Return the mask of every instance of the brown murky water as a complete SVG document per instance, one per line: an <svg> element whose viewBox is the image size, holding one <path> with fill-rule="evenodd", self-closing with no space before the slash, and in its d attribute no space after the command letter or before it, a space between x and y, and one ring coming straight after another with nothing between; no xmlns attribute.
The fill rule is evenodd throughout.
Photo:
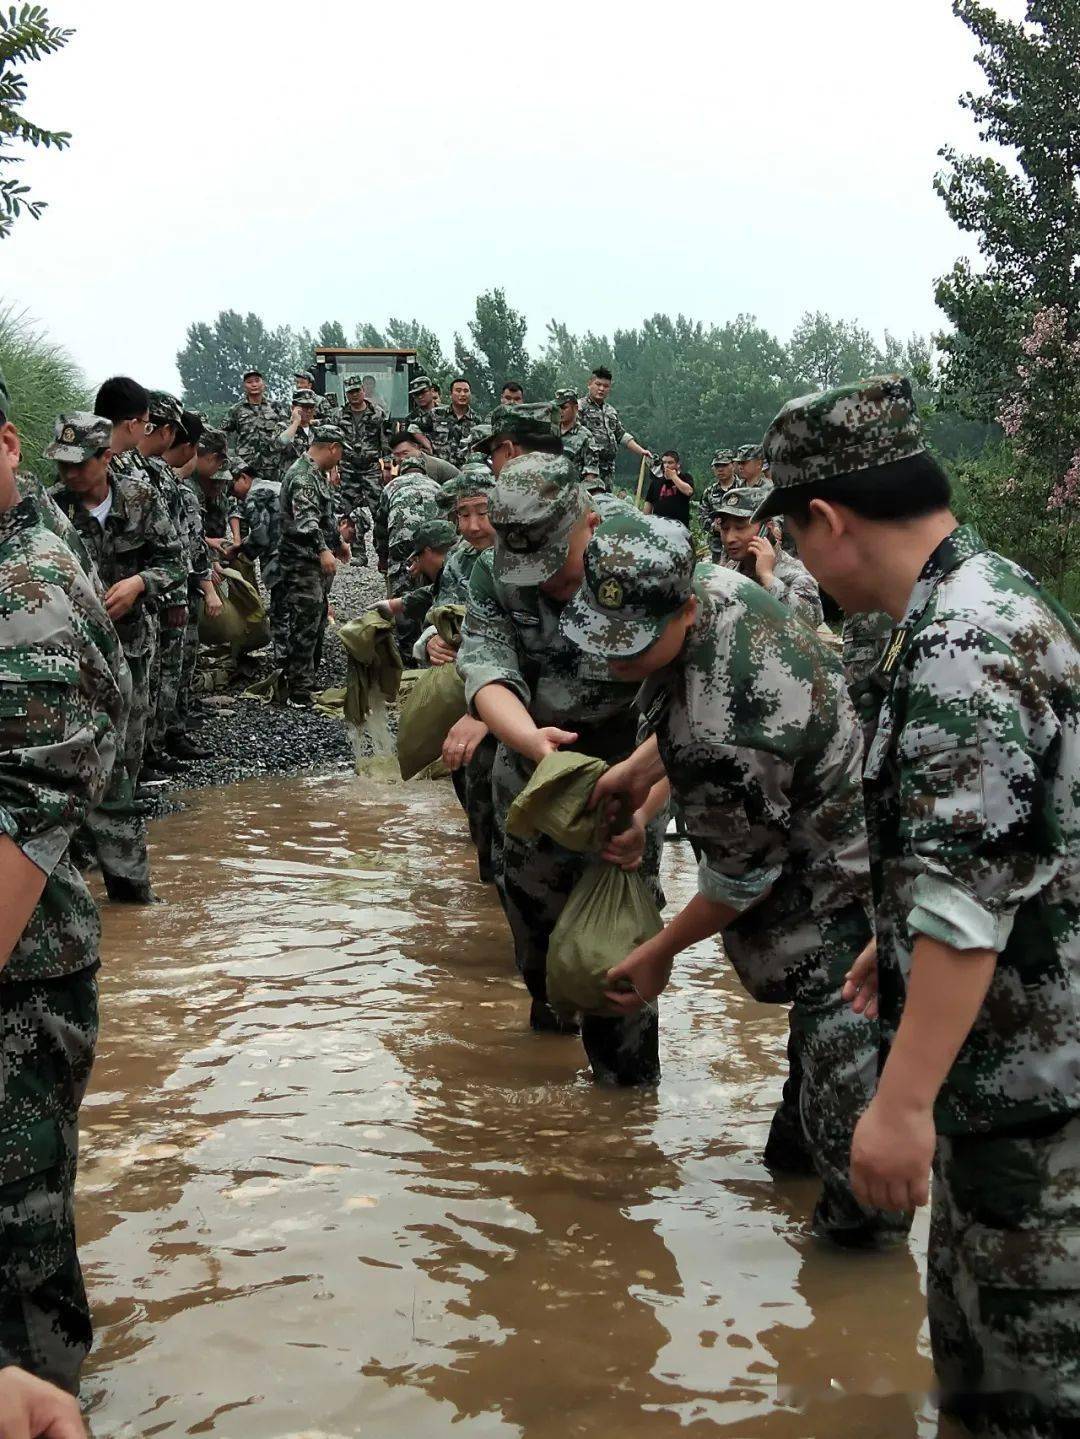
<svg viewBox="0 0 1080 1439"><path fill-rule="evenodd" d="M194 795L187 810L154 826L155 882L169 903L151 910L107 908L100 1057L84 1115L80 1215L82 1248L99 1335L84 1387L96 1436L394 1436L398 1439L694 1434L793 1439L934 1435L919 1267L909 1253L864 1259L827 1252L803 1236L815 1185L773 1182L757 1159L781 1080L784 1015L747 999L710 944L689 955L663 1014L665 1081L655 1096L594 1089L577 1040L531 1035L495 896L479 886L448 786L393 788L338 778L253 783ZM668 897L679 903L693 887L691 855L668 847ZM921 1266L926 1224L918 1223L912 1248Z"/></svg>

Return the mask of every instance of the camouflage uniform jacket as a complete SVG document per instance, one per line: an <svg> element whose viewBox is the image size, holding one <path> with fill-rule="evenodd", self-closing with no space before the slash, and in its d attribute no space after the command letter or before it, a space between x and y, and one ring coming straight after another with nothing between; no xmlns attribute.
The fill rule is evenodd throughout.
<svg viewBox="0 0 1080 1439"><path fill-rule="evenodd" d="M329 479L308 456L304 455L294 462L282 482L279 501L281 529L278 551L281 571L287 575L290 570L309 571L319 565L319 553L326 548L336 555L340 552L341 542L337 528L335 500Z"/></svg>
<svg viewBox="0 0 1080 1439"><path fill-rule="evenodd" d="M421 486L421 492L424 498L433 502L441 486L429 478L411 470L393 477L384 487L380 495L373 517L373 541L380 564L385 568L389 562L390 516L395 497L398 493L417 483Z"/></svg>
<svg viewBox="0 0 1080 1439"><path fill-rule="evenodd" d="M199 496L190 483L183 479L179 484L180 497L184 512L184 531L189 565L188 598L190 604L201 592L201 582L209 578L211 573L211 554L205 540L203 525L203 513Z"/></svg>
<svg viewBox="0 0 1080 1439"><path fill-rule="evenodd" d="M476 549L462 539L446 555L443 567L436 581L404 596L406 617L423 623L429 611L437 605L467 605L470 581L473 570L483 551ZM426 629L420 639L424 645L435 631ZM426 655L420 663L427 664ZM423 648L418 641L417 648Z"/></svg>
<svg viewBox="0 0 1080 1439"><path fill-rule="evenodd" d="M433 432L433 416L437 407L433 406L426 409L421 409L414 405L410 410L407 419L406 425L416 425L430 438Z"/></svg>
<svg viewBox="0 0 1080 1439"><path fill-rule="evenodd" d="M213 477L213 488L209 495L197 475L191 474L186 481L198 502L201 518L202 535L208 539L231 539L230 521L239 516L239 507L231 492L232 477L228 471L223 469Z"/></svg>
<svg viewBox="0 0 1080 1439"><path fill-rule="evenodd" d="M288 413L272 401L265 400L258 405L251 405L246 399L231 407L220 427L227 437L230 457L236 458L241 455L259 468L260 473L272 476L276 473L281 456L274 443L283 426L288 423Z"/></svg>
<svg viewBox="0 0 1080 1439"><path fill-rule="evenodd" d="M0 828L47 877L43 894L0 976L0 983L57 978L97 963L101 924L94 901L68 854L69 839L104 794L116 751L116 730L123 716L123 698L115 676L122 663L116 633L73 553L41 522L38 502L30 496L0 515L0 666Z"/></svg>
<svg viewBox="0 0 1080 1439"><path fill-rule="evenodd" d="M592 434L596 459L600 467L601 478L605 481L610 481L614 472L616 456L620 445L625 447L634 438L625 429L615 408L607 402L599 404L586 394L579 401L578 421Z"/></svg>
<svg viewBox="0 0 1080 1439"><path fill-rule="evenodd" d="M562 432L561 437L564 452L575 464L583 478L586 473L601 475L600 460L591 431L578 420L569 430Z"/></svg>
<svg viewBox="0 0 1080 1439"><path fill-rule="evenodd" d="M660 754L691 835L702 849L698 889L707 899L731 906L738 914L723 932L724 947L751 995L772 1002L832 994L870 931L871 899L867 841L860 780L861 740L837 658L760 585L733 571L703 563L694 574L699 613L680 659L645 684L638 702L656 730Z"/></svg>
<svg viewBox="0 0 1080 1439"><path fill-rule="evenodd" d="M850 697L864 731L864 754L868 753L874 734L882 692L874 673L891 636L893 625L891 617L881 611L845 616L842 632L842 663Z"/></svg>
<svg viewBox="0 0 1080 1439"><path fill-rule="evenodd" d="M553 725L575 729L581 738L572 748L602 758L626 756L634 747L638 716L635 704L637 685L614 680L605 660L585 653L561 633L559 622L563 607L533 586L518 587L499 582L493 574L493 550L482 552L472 571L462 643L457 662L471 714L477 692L487 684L502 683L525 704L538 727ZM519 756L510 755L521 774L528 773L528 762Z"/></svg>
<svg viewBox="0 0 1080 1439"><path fill-rule="evenodd" d="M269 478L281 479L289 469L300 457L305 455L313 441L313 427L301 427L291 436L283 429L274 438L274 447L276 458L275 468L262 471Z"/></svg>
<svg viewBox="0 0 1080 1439"><path fill-rule="evenodd" d="M825 621L818 585L801 561L779 548L776 553L776 560L769 592L810 628L816 629Z"/></svg>
<svg viewBox="0 0 1080 1439"><path fill-rule="evenodd" d="M466 458L469 441L473 430L480 422L480 416L470 408L459 418L451 405L436 407L431 413L431 424L428 432L435 455L459 466Z"/></svg>
<svg viewBox="0 0 1080 1439"><path fill-rule="evenodd" d="M440 488L435 482L416 472L409 472L389 495L386 511L387 562L389 566L406 567L412 555L415 530L422 521L439 515L436 503Z"/></svg>
<svg viewBox="0 0 1080 1439"><path fill-rule="evenodd" d="M935 1120L941 1134L979 1133L1078 1111L1080 1086L1080 635L1070 617L1012 562L986 550L974 530L960 526L929 557L877 673L889 683L864 771L876 902L883 1035L892 1036L899 1019L915 941L923 934L961 950L984 949L998 952L996 970L983 1005L938 1097Z"/></svg>
<svg viewBox="0 0 1080 1439"><path fill-rule="evenodd" d="M342 431L346 441L341 465L342 488L354 492L371 492L371 485L364 485L363 481L375 465L386 447L386 422L384 414L369 402L359 411L354 411L347 403L337 412L334 421ZM377 481L370 482L377 487Z"/></svg>
<svg viewBox="0 0 1080 1439"><path fill-rule="evenodd" d="M713 526L721 519L720 508L731 489L738 487L735 479L726 487L717 481L706 488L702 495L699 506L699 522L706 536L714 561L719 563L723 558L723 547L720 531Z"/></svg>
<svg viewBox="0 0 1080 1439"><path fill-rule="evenodd" d="M125 616L116 622L116 630L128 658L147 655L153 647L153 632L148 605L155 601L168 602L167 597L186 578L187 570L181 543L163 501L146 476L138 473L118 480L110 467L109 478L112 506L103 526L61 482L48 493L76 529L106 589L121 580L140 575L146 589Z"/></svg>
<svg viewBox="0 0 1080 1439"><path fill-rule="evenodd" d="M268 588L276 584L281 576L278 554L281 534L281 482L261 478L254 481L243 503L243 515L246 531L241 550L248 559L259 560L262 579Z"/></svg>
<svg viewBox="0 0 1080 1439"><path fill-rule="evenodd" d="M165 460L159 457L147 457L139 455L138 461L163 500L181 545L184 569L184 581L166 598L166 603L172 605L186 605L188 596L188 583L191 566L191 546L188 533L189 511L181 493L184 487L175 471Z"/></svg>

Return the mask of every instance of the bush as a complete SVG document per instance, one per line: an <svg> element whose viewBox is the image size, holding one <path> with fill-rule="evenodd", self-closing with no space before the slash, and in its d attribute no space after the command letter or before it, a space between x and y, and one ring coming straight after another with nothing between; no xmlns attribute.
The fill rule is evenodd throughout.
<svg viewBox="0 0 1080 1439"><path fill-rule="evenodd" d="M55 464L42 458L44 449L53 439L55 418L60 411L88 409L90 405L85 379L72 357L38 328L29 315L9 305L0 309L0 364L11 399L11 418L18 428L22 444L22 468L47 481L55 480Z"/></svg>

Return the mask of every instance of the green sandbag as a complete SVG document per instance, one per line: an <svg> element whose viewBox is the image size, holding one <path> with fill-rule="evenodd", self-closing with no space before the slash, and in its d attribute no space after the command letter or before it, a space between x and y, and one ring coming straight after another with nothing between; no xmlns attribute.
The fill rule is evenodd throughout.
<svg viewBox="0 0 1080 1439"><path fill-rule="evenodd" d="M644 879L638 871L624 871L616 866L598 861L590 866L572 890L549 941L546 970L548 1003L562 1016L577 1013L607 1015L617 1012L605 998L608 971L625 959L636 947L662 930L663 921ZM629 991L632 987L627 981L623 986Z"/></svg>
<svg viewBox="0 0 1080 1439"><path fill-rule="evenodd" d="M408 780L440 758L444 740L450 728L467 713L464 684L454 664L445 664L421 671L400 706L397 740L397 749L400 772L403 779Z"/></svg>
<svg viewBox="0 0 1080 1439"><path fill-rule="evenodd" d="M538 765L528 783L512 803L507 814L506 829L509 834L523 840L533 839L539 832L545 834L567 849L580 853L595 852L602 848L605 831L604 818L601 808L590 812L588 805L594 786L609 767L603 760L567 751L555 751L544 758Z"/></svg>
<svg viewBox="0 0 1080 1439"><path fill-rule="evenodd" d="M201 643L208 646L227 646L234 657L263 647L270 642L270 634L266 611L257 587L251 584L234 568L226 568L223 572L227 584L223 586L221 613L212 618L203 610L199 623L199 638Z"/></svg>
<svg viewBox="0 0 1080 1439"><path fill-rule="evenodd" d="M242 698L255 699L277 705L285 705L287 698L287 684L284 672L280 669L274 669L268 674L254 681L243 691Z"/></svg>
<svg viewBox="0 0 1080 1439"><path fill-rule="evenodd" d="M462 605L445 604L433 606L427 618L428 623L434 627L439 637L447 644L455 649L460 648L462 624L466 613L466 607Z"/></svg>
<svg viewBox="0 0 1080 1439"><path fill-rule="evenodd" d="M348 654L348 668L345 719L360 728L371 711L373 694L377 689L388 702L397 698L403 667L396 641L394 621L372 610L337 627L336 631Z"/></svg>

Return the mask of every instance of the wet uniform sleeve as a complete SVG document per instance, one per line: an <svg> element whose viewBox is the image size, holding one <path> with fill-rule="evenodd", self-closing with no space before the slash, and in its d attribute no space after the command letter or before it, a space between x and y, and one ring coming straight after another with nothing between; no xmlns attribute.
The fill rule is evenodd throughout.
<svg viewBox="0 0 1080 1439"><path fill-rule="evenodd" d="M188 573L183 552L183 542L169 515L164 502L155 489L147 486L149 498L146 515L147 565L139 572L146 588L145 593L147 598L163 596L186 582Z"/></svg>
<svg viewBox="0 0 1080 1439"><path fill-rule="evenodd" d="M1020 902L1047 883L1045 817L1039 803L1045 787L1033 734L1056 720L1047 706L1036 713L1026 688L1023 661L996 637L963 623L937 625L922 641L910 670L905 723L897 739L900 844L920 861L908 923L914 933L927 935L958 949L1004 949ZM1043 733L1037 746L1043 753L1054 738ZM1051 871L1063 861L1060 855L1050 860Z"/></svg>
<svg viewBox="0 0 1080 1439"><path fill-rule="evenodd" d="M70 628L66 636L50 636L48 653L18 649L9 652L0 681L0 833L7 835L46 876L51 874L67 850L72 835L104 793L115 755L115 731L109 713L94 705L81 682L76 635ZM117 689L113 713L119 715L122 703Z"/></svg>
<svg viewBox="0 0 1080 1439"><path fill-rule="evenodd" d="M492 683L501 683L517 695L526 706L530 703L531 695L522 673L521 660L514 621L504 608L497 592L490 562L486 555L475 566L472 574L457 667L465 685L466 699L470 713L477 717L474 704L475 697L479 690Z"/></svg>

